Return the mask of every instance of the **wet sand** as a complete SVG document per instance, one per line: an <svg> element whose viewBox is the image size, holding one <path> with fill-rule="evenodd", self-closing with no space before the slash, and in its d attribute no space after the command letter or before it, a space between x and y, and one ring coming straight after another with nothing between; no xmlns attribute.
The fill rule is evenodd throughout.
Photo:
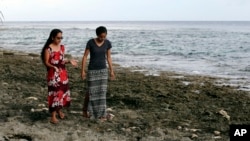
<svg viewBox="0 0 250 141"><path fill-rule="evenodd" d="M107 104L109 112L116 116L111 121L101 122L82 118L82 108L85 89L85 81L80 79L80 68L74 68L69 65L67 67L69 75L72 103L71 107L63 110L68 117L64 120L60 120L59 124L55 125L49 123L50 114L47 110L47 100L46 70L41 61L39 55L35 54L22 53L0 50L0 69L1 73L0 80L0 141L26 140L31 141L45 140L76 141L145 141L200 141L229 140L229 124L250 124L250 92L238 90L234 87L227 85L217 85L218 78L204 76L181 74L177 74L173 72L163 72L158 76L145 76L141 71L133 71L139 68L123 68L118 65L114 65L117 80L108 82Z"/></svg>

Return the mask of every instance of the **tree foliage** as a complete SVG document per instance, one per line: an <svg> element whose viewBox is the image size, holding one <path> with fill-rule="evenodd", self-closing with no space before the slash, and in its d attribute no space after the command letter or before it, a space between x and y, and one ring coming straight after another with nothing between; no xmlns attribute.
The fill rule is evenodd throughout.
<svg viewBox="0 0 250 141"><path fill-rule="evenodd" d="M4 18L4 16L1 10L0 13L0 22L3 22Z"/></svg>

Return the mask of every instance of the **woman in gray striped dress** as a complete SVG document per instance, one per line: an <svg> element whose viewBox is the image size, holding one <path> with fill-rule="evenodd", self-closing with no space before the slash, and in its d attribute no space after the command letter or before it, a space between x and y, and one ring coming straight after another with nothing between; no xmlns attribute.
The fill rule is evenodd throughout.
<svg viewBox="0 0 250 141"><path fill-rule="evenodd" d="M106 109L106 97L108 78L108 74L110 74L110 78L111 80L115 79L114 71L113 71L111 55L111 50L112 46L110 41L106 39L107 33L107 29L103 26L101 26L96 29L96 33L97 37L89 40L87 43L82 61L82 71L81 75L83 80L87 79L87 84L88 84L84 102L83 111L83 116L86 117L90 117L94 119L99 119L103 121L107 120ZM85 69L87 58L90 53L90 59L88 67L88 74L86 75ZM106 65L106 60L107 60L109 67L109 72Z"/></svg>

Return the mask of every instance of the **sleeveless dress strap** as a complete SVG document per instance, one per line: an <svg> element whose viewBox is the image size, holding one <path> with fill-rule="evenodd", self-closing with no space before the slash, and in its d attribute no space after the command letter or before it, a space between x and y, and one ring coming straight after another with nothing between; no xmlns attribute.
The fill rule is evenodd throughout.
<svg viewBox="0 0 250 141"><path fill-rule="evenodd" d="M61 45L61 50L64 54L65 49L64 45Z"/></svg>

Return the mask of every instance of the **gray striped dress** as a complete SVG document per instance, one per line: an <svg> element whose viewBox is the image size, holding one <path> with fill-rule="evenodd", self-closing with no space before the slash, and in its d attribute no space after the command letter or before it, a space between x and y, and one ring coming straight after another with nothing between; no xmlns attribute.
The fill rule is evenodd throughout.
<svg viewBox="0 0 250 141"><path fill-rule="evenodd" d="M106 97L108 78L108 70L106 69L103 69L99 70L89 70L88 73L88 87L89 97L88 110L92 118L98 118L105 117L106 115Z"/></svg>
<svg viewBox="0 0 250 141"><path fill-rule="evenodd" d="M97 119L100 118L106 117L106 97L108 78L108 70L106 64L106 54L108 50L112 47L110 42L109 40L105 40L103 44L101 46L97 46L94 39L92 39L88 41L86 48L90 50L90 60L88 68L88 74L87 78L88 84L88 90L87 90L89 95L88 110L91 118Z"/></svg>

